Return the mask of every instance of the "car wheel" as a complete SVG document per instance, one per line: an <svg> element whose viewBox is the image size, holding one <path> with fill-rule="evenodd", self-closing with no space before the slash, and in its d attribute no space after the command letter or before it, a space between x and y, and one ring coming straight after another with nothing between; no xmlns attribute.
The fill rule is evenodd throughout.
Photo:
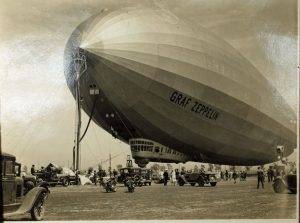
<svg viewBox="0 0 300 223"><path fill-rule="evenodd" d="M35 220L39 221L43 219L45 213L46 197L46 193L41 193L31 210L31 216L33 220Z"/></svg>
<svg viewBox="0 0 300 223"><path fill-rule="evenodd" d="M195 186L195 183L191 183L191 186Z"/></svg>
<svg viewBox="0 0 300 223"><path fill-rule="evenodd" d="M274 185L273 183L273 188L276 193L282 193L284 191L285 187L284 182L283 184L282 180L278 179L280 180L275 180Z"/></svg>
<svg viewBox="0 0 300 223"><path fill-rule="evenodd" d="M134 180L138 182L139 180L140 182L141 177L139 175L135 175L133 178Z"/></svg>
<svg viewBox="0 0 300 223"><path fill-rule="evenodd" d="M181 179L179 179L178 182L179 186L182 186L186 183Z"/></svg>
<svg viewBox="0 0 300 223"><path fill-rule="evenodd" d="M66 187L67 186L69 185L69 179L67 178L63 178L62 181L62 185Z"/></svg>
<svg viewBox="0 0 300 223"><path fill-rule="evenodd" d="M217 183L216 182L212 182L209 184L213 187L215 187Z"/></svg>

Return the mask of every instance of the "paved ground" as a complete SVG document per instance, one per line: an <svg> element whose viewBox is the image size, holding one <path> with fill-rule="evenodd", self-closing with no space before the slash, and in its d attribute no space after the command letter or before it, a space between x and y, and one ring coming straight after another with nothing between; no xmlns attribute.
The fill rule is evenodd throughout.
<svg viewBox="0 0 300 223"><path fill-rule="evenodd" d="M296 218L296 203L297 196L286 191L282 194L278 194L274 193L270 183L266 183L265 189L256 189L256 178L252 177L245 182L238 181L235 185L232 181L222 182L218 183L216 187L194 187L187 185L182 187L169 185L166 187L160 184L153 184L152 186L138 187L134 193L127 193L127 188L120 186L115 193L108 193L104 192L103 188L92 186L74 186L64 187L58 186L50 189L51 193L48 200L45 220L101 220L112 219L116 220L137 219L235 219L242 218L251 219L264 218L268 219L273 218ZM12 220L26 220L31 216L27 215L17 219Z"/></svg>

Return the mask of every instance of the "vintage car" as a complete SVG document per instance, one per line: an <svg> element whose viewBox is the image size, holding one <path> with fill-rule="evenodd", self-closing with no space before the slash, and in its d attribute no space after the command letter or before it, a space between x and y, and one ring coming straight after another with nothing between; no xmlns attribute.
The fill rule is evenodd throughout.
<svg viewBox="0 0 300 223"><path fill-rule="evenodd" d="M207 171L207 172L192 173L188 173L179 176L178 181L179 186L182 186L187 183L191 184L191 186L195 186L197 184L201 187L202 187L206 184L210 184L213 188L217 184L218 180L215 173Z"/></svg>
<svg viewBox="0 0 300 223"><path fill-rule="evenodd" d="M37 185L36 176L29 174L28 174L25 172L21 172L21 175L23 179L24 187L24 194L25 194ZM16 174L18 174L17 172ZM16 164L17 166L17 163Z"/></svg>
<svg viewBox="0 0 300 223"><path fill-rule="evenodd" d="M119 171L120 175L118 176L117 181L119 183L123 183L126 187L126 179L129 177L133 179L134 179L136 185L141 186L151 185L152 180L151 175L151 171L150 169L135 167L126 167L124 168L120 168Z"/></svg>
<svg viewBox="0 0 300 223"><path fill-rule="evenodd" d="M4 219L18 215L23 214L30 213L33 220L42 220L44 216L45 210L45 205L49 192L47 183L43 182L27 191L26 195L23 194L26 190L24 187L24 181L21 175L21 164L16 162L16 157L10 154L2 152L1 155L1 172L2 190L3 196L1 196L1 200L3 211L3 217Z"/></svg>
<svg viewBox="0 0 300 223"><path fill-rule="evenodd" d="M290 190L290 192L296 194L297 192L297 174L295 173L291 173L281 177L282 176L278 176L274 179L273 184L273 188L276 193L281 193L286 189Z"/></svg>
<svg viewBox="0 0 300 223"><path fill-rule="evenodd" d="M34 173L34 174L37 178L37 182L45 181L49 183L51 186L55 186L59 184L64 186L68 186L69 185L71 180L70 177L69 173L65 173L63 172L63 168L55 164L51 163L47 166L47 167ZM75 173L74 175L74 181L75 179Z"/></svg>
<svg viewBox="0 0 300 223"><path fill-rule="evenodd" d="M74 171L69 168L63 167L62 168L62 174L66 175L68 176L68 180L69 184L75 184L76 182L76 175Z"/></svg>

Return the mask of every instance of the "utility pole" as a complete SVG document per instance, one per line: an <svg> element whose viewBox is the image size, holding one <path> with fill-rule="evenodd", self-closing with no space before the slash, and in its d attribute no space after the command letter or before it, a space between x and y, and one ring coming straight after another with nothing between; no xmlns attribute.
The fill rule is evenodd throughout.
<svg viewBox="0 0 300 223"><path fill-rule="evenodd" d="M111 153L109 153L109 173L111 179Z"/></svg>
<svg viewBox="0 0 300 223"><path fill-rule="evenodd" d="M76 81L75 79L76 89L75 93L76 95L76 119L75 140L75 150L73 154L73 162L75 161L75 165L74 162L73 165L75 170L80 170L80 140L81 120L81 102L80 83L80 79L82 75L87 69L86 59L85 54L84 56L82 51L81 53L79 48L78 50L74 55L74 60L73 58L74 64L74 68L76 75Z"/></svg>

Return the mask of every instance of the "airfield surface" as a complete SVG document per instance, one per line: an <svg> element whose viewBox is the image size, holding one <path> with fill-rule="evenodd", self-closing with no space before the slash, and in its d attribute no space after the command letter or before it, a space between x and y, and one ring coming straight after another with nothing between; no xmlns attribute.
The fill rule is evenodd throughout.
<svg viewBox="0 0 300 223"><path fill-rule="evenodd" d="M233 181L220 181L215 188L208 186L202 187L186 185L182 187L168 184L166 187L161 184L153 184L150 186L137 187L135 193L127 193L127 188L121 185L117 187L117 192L113 193L106 193L99 185L78 186L60 187L62 186L51 187L44 220L98 220L157 219L164 220L169 219L244 219L258 219L287 218L292 219L296 218L297 202L296 203L297 196L286 191L282 194L275 194L272 188L271 183L265 182L265 189L256 189L256 178L252 177L243 182L238 180L235 185ZM16 217L8 220L30 220L30 215Z"/></svg>

